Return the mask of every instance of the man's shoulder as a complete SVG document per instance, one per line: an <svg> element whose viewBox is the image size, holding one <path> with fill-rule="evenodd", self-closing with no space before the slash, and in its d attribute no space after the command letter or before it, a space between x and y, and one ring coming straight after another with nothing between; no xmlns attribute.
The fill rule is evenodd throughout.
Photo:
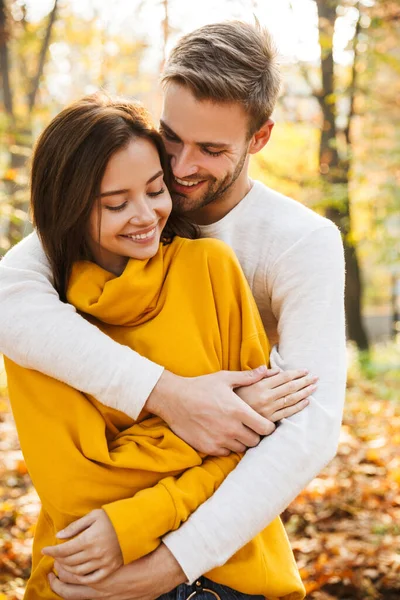
<svg viewBox="0 0 400 600"><path fill-rule="evenodd" d="M300 236L315 229L328 226L334 227L332 222L318 213L297 201L279 192L268 187L259 181L255 181L253 188L249 196L250 201L248 211L254 215L254 219L261 220L262 224L267 224L269 229L279 232L286 230L298 231Z"/></svg>

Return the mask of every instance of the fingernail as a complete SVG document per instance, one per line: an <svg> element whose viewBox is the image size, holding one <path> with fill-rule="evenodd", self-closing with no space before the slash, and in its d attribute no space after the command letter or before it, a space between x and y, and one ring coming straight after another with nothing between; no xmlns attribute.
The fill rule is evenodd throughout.
<svg viewBox="0 0 400 600"><path fill-rule="evenodd" d="M313 382L315 382L319 380L319 377L317 376L313 376L312 379Z"/></svg>
<svg viewBox="0 0 400 600"><path fill-rule="evenodd" d="M262 373L268 372L266 371L268 370L266 366L267 365L263 365L259 366L256 370L256 372L261 374Z"/></svg>

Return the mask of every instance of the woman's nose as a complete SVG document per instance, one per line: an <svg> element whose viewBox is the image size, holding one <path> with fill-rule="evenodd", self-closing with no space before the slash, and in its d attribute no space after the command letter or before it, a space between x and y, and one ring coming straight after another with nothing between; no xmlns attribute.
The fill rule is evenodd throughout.
<svg viewBox="0 0 400 600"><path fill-rule="evenodd" d="M156 220L156 216L153 209L149 205L147 201L144 198L140 203L136 203L135 209L134 213L129 220L132 224L144 226L150 225Z"/></svg>

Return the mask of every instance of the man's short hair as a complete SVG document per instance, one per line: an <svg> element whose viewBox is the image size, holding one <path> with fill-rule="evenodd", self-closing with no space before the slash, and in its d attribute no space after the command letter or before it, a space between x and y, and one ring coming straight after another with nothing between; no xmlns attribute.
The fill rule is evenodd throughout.
<svg viewBox="0 0 400 600"><path fill-rule="evenodd" d="M210 100L218 102L239 102L249 115L249 134L253 135L270 117L278 97L281 79L277 61L276 47L269 32L258 23L254 25L239 21L228 21L204 26L182 37L172 51L162 74L161 81L164 89L170 81L187 86L198 100Z"/></svg>

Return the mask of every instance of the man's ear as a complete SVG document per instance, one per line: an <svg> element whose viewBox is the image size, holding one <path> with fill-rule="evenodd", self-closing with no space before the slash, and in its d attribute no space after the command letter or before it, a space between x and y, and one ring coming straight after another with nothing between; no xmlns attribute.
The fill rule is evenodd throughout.
<svg viewBox="0 0 400 600"><path fill-rule="evenodd" d="M254 133L251 139L249 149L249 154L255 154L259 152L266 145L270 138L272 130L274 126L274 122L272 119L268 119L261 127L259 130Z"/></svg>

